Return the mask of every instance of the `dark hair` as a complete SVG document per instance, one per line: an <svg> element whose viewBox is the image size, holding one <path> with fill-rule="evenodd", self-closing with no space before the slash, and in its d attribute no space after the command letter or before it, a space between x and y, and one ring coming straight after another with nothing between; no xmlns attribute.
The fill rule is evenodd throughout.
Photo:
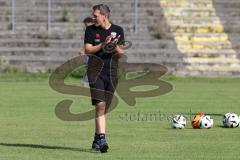
<svg viewBox="0 0 240 160"><path fill-rule="evenodd" d="M83 21L83 23L94 23L94 20L90 17L86 17Z"/></svg>
<svg viewBox="0 0 240 160"><path fill-rule="evenodd" d="M100 4L93 6L93 9L92 7L93 11L98 10L100 11L100 14L107 16L109 19L110 15L110 10L108 6L103 4Z"/></svg>

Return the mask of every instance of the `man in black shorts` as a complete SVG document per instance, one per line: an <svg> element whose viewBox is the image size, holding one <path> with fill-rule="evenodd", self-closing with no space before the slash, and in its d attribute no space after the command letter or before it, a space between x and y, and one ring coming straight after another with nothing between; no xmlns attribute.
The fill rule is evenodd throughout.
<svg viewBox="0 0 240 160"><path fill-rule="evenodd" d="M92 146L92 149L99 150L106 153L109 147L106 141L105 135L106 131L106 116L107 110L111 103L117 82L117 76L118 60L124 53L123 46L116 42L124 42L124 33L122 28L110 22L109 18L110 14L110 8L106 5L100 4L93 7L93 15L95 19L95 25L90 26L86 28L84 42L85 46L85 50L89 57L87 73L89 81L90 88L92 100L92 105L96 105L95 131L95 134ZM103 47L109 44L115 44L116 46L111 53L107 52Z"/></svg>

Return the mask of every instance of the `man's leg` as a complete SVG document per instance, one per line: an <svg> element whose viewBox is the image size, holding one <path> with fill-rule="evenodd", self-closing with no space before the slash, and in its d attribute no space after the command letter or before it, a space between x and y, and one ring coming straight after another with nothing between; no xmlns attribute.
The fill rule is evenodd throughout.
<svg viewBox="0 0 240 160"><path fill-rule="evenodd" d="M98 149L102 152L107 152L108 148L109 148L105 138L106 126L106 113L105 115L106 103L102 101L96 104L96 110L95 127L95 136L93 146L93 148L100 148Z"/></svg>
<svg viewBox="0 0 240 160"><path fill-rule="evenodd" d="M104 77L100 75L97 80L94 84L90 85L91 89L92 104L96 106L95 121L95 135L92 147L95 150L99 150L99 148L101 152L106 152L108 148L108 145L105 138L106 128L106 123L107 111L111 103L113 96L113 94L115 89L116 83L114 80L114 85L113 87L109 77Z"/></svg>
<svg viewBox="0 0 240 160"><path fill-rule="evenodd" d="M101 101L102 102L97 103L96 106L96 112L95 127L95 132L98 134L105 134L106 130L106 114L105 116L106 103Z"/></svg>
<svg viewBox="0 0 240 160"><path fill-rule="evenodd" d="M106 152L108 148L108 144L107 144L105 139L106 127L106 123L107 113L113 98L113 96L117 83L117 77L113 77L112 81L108 81L108 84L105 89L106 89L104 96L105 102L103 101L97 101L99 102L93 101L94 105L95 103L96 109L95 127L95 139L94 141L99 142L98 139L102 139L104 143L101 143L105 145L102 150L100 145L98 144L100 143L96 143L93 142L93 147L91 148L100 148L100 151L102 152ZM103 95L101 94L95 94L97 95ZM98 145L96 146L95 144L96 144ZM95 93L97 93L96 91ZM97 96L99 97L101 96Z"/></svg>

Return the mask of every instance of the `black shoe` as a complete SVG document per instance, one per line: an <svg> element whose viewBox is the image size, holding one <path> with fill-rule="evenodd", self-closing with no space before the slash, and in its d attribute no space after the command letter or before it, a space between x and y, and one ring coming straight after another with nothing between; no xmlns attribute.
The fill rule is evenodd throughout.
<svg viewBox="0 0 240 160"><path fill-rule="evenodd" d="M94 140L92 144L92 150L97 151L101 150L100 149L100 147L96 140Z"/></svg>
<svg viewBox="0 0 240 160"><path fill-rule="evenodd" d="M97 140L97 144L99 145L100 151L102 153L106 153L109 148L108 144L107 143L105 138L99 138L101 139Z"/></svg>

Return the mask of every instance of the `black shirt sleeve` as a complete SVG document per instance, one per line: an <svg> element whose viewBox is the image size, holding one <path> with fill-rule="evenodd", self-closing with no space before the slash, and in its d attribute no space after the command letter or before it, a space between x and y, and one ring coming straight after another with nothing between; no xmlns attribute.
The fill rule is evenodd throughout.
<svg viewBox="0 0 240 160"><path fill-rule="evenodd" d="M91 28L90 27L92 26L88 27L87 27L85 31L84 44L90 44L94 45L94 38L93 33Z"/></svg>

